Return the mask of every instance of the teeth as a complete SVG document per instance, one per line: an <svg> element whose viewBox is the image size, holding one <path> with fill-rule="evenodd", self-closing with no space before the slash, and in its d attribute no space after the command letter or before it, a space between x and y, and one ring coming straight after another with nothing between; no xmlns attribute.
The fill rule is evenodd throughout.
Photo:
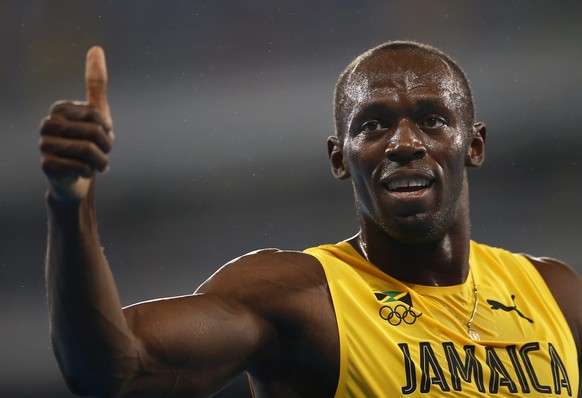
<svg viewBox="0 0 582 398"><path fill-rule="evenodd" d="M393 181L388 184L388 188L391 190L395 190L400 188L417 187L427 187L430 183L430 181L426 179L404 179L402 180L397 180Z"/></svg>

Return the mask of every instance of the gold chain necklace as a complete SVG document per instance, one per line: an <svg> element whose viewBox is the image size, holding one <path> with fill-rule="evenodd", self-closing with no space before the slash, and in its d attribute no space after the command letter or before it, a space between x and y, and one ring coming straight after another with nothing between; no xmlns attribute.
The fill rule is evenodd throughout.
<svg viewBox="0 0 582 398"><path fill-rule="evenodd" d="M469 336L471 340L476 341L480 341L480 335L473 329L472 325L477 311L478 305L478 292L477 287L473 273L471 269L469 269L472 281L473 289L474 303L472 311L468 321L466 322L450 309L450 307L436 300L429 296L425 296L438 305L447 311L467 327L467 331ZM366 260L370 262L367 250L366 245L360 235L358 235L358 245Z"/></svg>

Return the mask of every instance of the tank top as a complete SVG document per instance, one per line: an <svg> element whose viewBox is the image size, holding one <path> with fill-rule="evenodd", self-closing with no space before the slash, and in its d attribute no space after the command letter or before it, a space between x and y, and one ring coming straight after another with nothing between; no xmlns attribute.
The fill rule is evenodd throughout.
<svg viewBox="0 0 582 398"><path fill-rule="evenodd" d="M533 265L525 257L503 250L471 242L469 263L478 293L477 308L472 327L480 337L479 341L470 339L466 323L470 317L475 301L472 277L461 285L437 287L403 283L389 276L367 261L347 241L332 245L325 245L305 250L318 259L324 269L334 306L338 325L340 346L340 373L335 397L393 398L399 396L424 397L524 397L577 396L579 379L576 346L567 322L544 281Z"/></svg>

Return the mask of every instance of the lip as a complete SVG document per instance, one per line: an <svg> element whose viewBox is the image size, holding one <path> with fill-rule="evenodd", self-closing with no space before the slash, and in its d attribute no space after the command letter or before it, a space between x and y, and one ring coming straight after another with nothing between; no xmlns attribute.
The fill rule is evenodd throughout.
<svg viewBox="0 0 582 398"><path fill-rule="evenodd" d="M400 171L391 173L382 178L380 182L384 190L392 196L401 199L416 199L425 196L431 189L434 186L435 178L433 174L423 170L409 170L407 171Z"/></svg>

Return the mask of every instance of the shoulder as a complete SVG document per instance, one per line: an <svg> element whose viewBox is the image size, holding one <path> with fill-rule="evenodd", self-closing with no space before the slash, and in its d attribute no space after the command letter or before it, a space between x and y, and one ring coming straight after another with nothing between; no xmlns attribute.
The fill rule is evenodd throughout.
<svg viewBox="0 0 582 398"><path fill-rule="evenodd" d="M280 311L281 307L289 308L292 302L296 302L300 306L306 300L327 299L329 292L324 272L319 262L315 257L302 252L273 249L265 249L246 254L231 261L222 267L197 289L197 293L224 296L263 312L270 312L275 308Z"/></svg>
<svg viewBox="0 0 582 398"><path fill-rule="evenodd" d="M582 279L578 273L567 264L556 259L547 257L535 257L528 255L524 255L534 266L541 275L550 290L563 313L571 329L578 348L578 352L582 354L582 306L578 303L582 302Z"/></svg>
<svg viewBox="0 0 582 398"><path fill-rule="evenodd" d="M582 297L582 279L575 270L565 263L557 259L546 257L536 257L525 254L523 255L530 261L540 274L556 298L560 298L567 297L567 303L571 303L573 298L578 297ZM557 302L561 305L563 303Z"/></svg>
<svg viewBox="0 0 582 398"><path fill-rule="evenodd" d="M251 373L266 382L272 378L288 378L294 382L309 380L319 389L323 386L335 386L339 363L338 349L339 345L335 313L325 274L319 261L311 255L301 252L268 249L250 253L233 260L221 268L198 289L197 293L221 296L222 301L227 300L236 302L236 308L252 313L272 330L277 340L276 349L260 363L255 365ZM279 373L274 374L272 369L278 369Z"/></svg>
<svg viewBox="0 0 582 398"><path fill-rule="evenodd" d="M217 288L229 288L233 285L238 286L242 285L258 287L275 283L296 287L308 288L320 284L325 281L324 274L319 261L314 257L303 252L274 249L262 249L244 255L234 259L217 270L198 290L202 292L209 290L213 290Z"/></svg>

